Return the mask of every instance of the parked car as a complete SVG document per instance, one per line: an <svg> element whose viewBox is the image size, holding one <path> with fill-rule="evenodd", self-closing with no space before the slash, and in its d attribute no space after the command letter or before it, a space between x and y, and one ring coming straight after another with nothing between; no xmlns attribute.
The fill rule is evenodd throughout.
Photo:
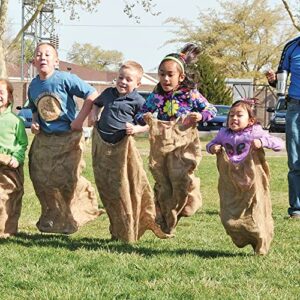
<svg viewBox="0 0 300 300"><path fill-rule="evenodd" d="M227 119L228 114L230 109L230 106L226 105L214 105L217 110L217 115L212 119L208 121L199 123L198 128L198 130L202 131L219 130L223 127L226 127Z"/></svg>
<svg viewBox="0 0 300 300"><path fill-rule="evenodd" d="M273 113L272 114L269 125L269 132L285 132L286 114L286 103L285 98L284 96L280 96L275 106L276 107L269 107L267 108L267 112Z"/></svg>
<svg viewBox="0 0 300 300"><path fill-rule="evenodd" d="M29 101L27 100L24 105L23 107L19 106L16 107L17 110L19 110L18 116L24 121L25 125L26 128L30 128L32 123L32 112L30 108L28 107Z"/></svg>

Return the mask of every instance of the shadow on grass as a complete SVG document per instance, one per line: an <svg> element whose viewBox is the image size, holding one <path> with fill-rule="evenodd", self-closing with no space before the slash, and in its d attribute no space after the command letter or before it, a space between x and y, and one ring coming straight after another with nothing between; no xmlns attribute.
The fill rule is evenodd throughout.
<svg viewBox="0 0 300 300"><path fill-rule="evenodd" d="M73 251L78 249L93 250L106 251L110 253L125 253L130 254L132 253L141 255L145 257L149 257L159 255L179 256L192 255L204 258L210 258L227 257L248 256L246 253L235 253L217 250L195 249L186 248L186 249L153 248L155 247L150 248L142 246L139 244L128 244L118 241L113 241L109 239L91 238L72 238L66 235L52 234L45 234L39 233L35 234L23 233L19 233L17 236L6 239L0 239L0 245L7 244L14 244L21 245L25 247L41 247L64 248Z"/></svg>
<svg viewBox="0 0 300 300"><path fill-rule="evenodd" d="M203 212L207 215L218 215L219 217L219 211L218 210L208 209Z"/></svg>

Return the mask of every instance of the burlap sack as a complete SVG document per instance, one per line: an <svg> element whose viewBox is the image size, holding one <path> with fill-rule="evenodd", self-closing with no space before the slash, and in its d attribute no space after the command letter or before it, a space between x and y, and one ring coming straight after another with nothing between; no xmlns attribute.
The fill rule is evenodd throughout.
<svg viewBox="0 0 300 300"><path fill-rule="evenodd" d="M240 163L236 164L231 162L224 151L217 155L217 165L219 172L219 179L218 190L220 198L220 215L222 223L226 231L231 237L235 245L239 247L243 247L249 244L252 246L256 254L265 255L269 250L273 238L274 230L272 215L272 207L269 188L269 168L265 158L264 149L250 152L246 159Z"/></svg>
<svg viewBox="0 0 300 300"><path fill-rule="evenodd" d="M11 159L9 155L0 154L0 237L7 237L16 234L18 230L18 221L21 213L22 201L22 197L24 193L24 183L23 166L19 166L19 167L15 169L7 166Z"/></svg>
<svg viewBox="0 0 300 300"><path fill-rule="evenodd" d="M31 179L42 209L40 218L37 224L38 229L43 232L60 233L70 234L76 232L78 228L87 222L98 217L103 211L98 209L98 205L95 191L90 182L80 175L85 166L82 156L83 154L84 140L81 132L72 132L61 134L46 134L41 132L34 137L29 153L29 170Z"/></svg>
<svg viewBox="0 0 300 300"><path fill-rule="evenodd" d="M166 238L170 236L163 233L160 228L155 222L155 207L153 199L153 194L144 169L142 159L136 147L135 142L133 137L127 136L119 142L115 144L110 144L103 141L95 128L93 134L92 147L93 167L96 184L103 204L109 217L110 223L110 232L113 239L117 239L126 242L137 242L147 229L152 230L155 235L160 238Z"/></svg>
<svg viewBox="0 0 300 300"><path fill-rule="evenodd" d="M202 206L202 200L200 192L200 179L195 176L194 172L198 165L201 159L201 149L198 131L196 128L186 128L182 125L181 120L175 121L162 121L149 117L145 120L150 127L149 131L150 147L149 166L155 181L154 191L155 193L155 202L157 210L157 220L164 232L169 233L173 232L180 218L191 216Z"/></svg>

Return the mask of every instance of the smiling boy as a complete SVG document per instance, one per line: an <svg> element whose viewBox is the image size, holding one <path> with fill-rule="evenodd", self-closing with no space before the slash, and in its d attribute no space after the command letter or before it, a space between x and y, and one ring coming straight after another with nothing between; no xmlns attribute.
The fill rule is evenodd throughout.
<svg viewBox="0 0 300 300"><path fill-rule="evenodd" d="M134 124L134 118L136 114L141 108L145 100L136 90L140 86L143 73L143 69L141 65L133 61L128 61L121 66L116 83L116 87L107 88L94 102L94 106L92 111L93 119L96 121L98 117L99 108L103 108L101 114L100 119L96 124L93 135L93 166L96 184L101 198L110 220L110 232L113 239L117 239L126 242L134 242L138 240L148 228L161 238L165 238L169 236L164 234L155 222L155 209L152 192L145 172L143 168L143 163L135 144L132 134L146 131L148 127Z"/></svg>

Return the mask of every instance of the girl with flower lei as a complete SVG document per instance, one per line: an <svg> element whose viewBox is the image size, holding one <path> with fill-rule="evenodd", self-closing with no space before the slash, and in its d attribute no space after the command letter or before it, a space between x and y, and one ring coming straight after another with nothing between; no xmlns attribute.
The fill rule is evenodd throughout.
<svg viewBox="0 0 300 300"><path fill-rule="evenodd" d="M180 53L172 53L163 58L158 69L159 82L152 93L148 97L140 112L136 116L136 121L142 125L149 124L150 150L149 166L155 181L155 198L157 210L157 221L165 233L173 233L180 217L193 215L202 204L200 189L200 180L194 176L194 172L200 161L201 154L199 137L197 129L197 123L209 120L215 116L217 110L199 92L196 88L196 84L191 80L187 70L188 65L192 63L199 53L199 48L194 44L187 44ZM152 113L157 113L157 119L153 118Z"/></svg>

